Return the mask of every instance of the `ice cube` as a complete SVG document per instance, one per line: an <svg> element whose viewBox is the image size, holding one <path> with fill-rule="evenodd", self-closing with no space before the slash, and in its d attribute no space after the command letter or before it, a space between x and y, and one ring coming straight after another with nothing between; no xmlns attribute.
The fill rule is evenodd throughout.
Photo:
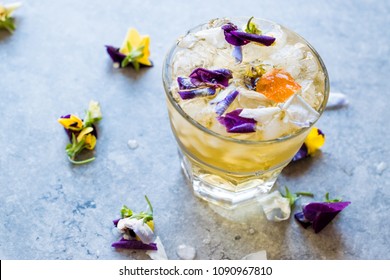
<svg viewBox="0 0 390 280"><path fill-rule="evenodd" d="M300 127L306 127L310 126L310 124L315 122L319 118L319 113L315 110L298 94L295 94L287 100L282 107L282 110L286 112L286 118L288 118L288 122L295 124Z"/></svg>
<svg viewBox="0 0 390 280"><path fill-rule="evenodd" d="M194 36L199 40L203 40L205 41L209 44L217 48L226 48L228 44L225 39L223 29L219 27L218 28L214 28L202 30L195 33Z"/></svg>
<svg viewBox="0 0 390 280"><path fill-rule="evenodd" d="M281 112L281 109L278 107L265 107L263 108L259 108L253 109L245 108L241 111L240 116L240 117L249 118L255 119L258 123L263 125L271 121L275 116L277 114Z"/></svg>
<svg viewBox="0 0 390 280"><path fill-rule="evenodd" d="M248 90L244 88L240 87L236 89L241 93L237 96L238 105L239 107L244 108L257 108L261 106L268 107L272 102L262 94L255 91Z"/></svg>

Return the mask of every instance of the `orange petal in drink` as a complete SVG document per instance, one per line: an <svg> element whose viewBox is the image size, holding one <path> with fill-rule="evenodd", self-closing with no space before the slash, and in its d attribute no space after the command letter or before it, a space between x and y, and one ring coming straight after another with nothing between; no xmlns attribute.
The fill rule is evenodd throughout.
<svg viewBox="0 0 390 280"><path fill-rule="evenodd" d="M298 90L301 89L301 86L295 82L294 78L287 72L281 69L273 69L272 71L268 72L262 76L259 80L256 85L256 91L263 94L268 98L276 102L283 102L286 100Z"/></svg>

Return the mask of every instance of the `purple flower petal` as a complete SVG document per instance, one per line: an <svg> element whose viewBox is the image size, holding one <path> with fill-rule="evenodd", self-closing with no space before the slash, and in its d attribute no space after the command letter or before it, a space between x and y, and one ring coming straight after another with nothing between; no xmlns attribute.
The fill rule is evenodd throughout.
<svg viewBox="0 0 390 280"><path fill-rule="evenodd" d="M233 31L237 31L238 30L237 26L231 23L227 23L229 24L226 24L221 27L224 31L225 40L230 44L236 46L240 46L248 44L249 42L248 40L244 40L240 38L233 34L232 33Z"/></svg>
<svg viewBox="0 0 390 280"><path fill-rule="evenodd" d="M198 87L203 86L219 87L224 88L228 86L229 85L229 81L232 77L232 72L228 69L223 69L225 68L215 70L211 70L203 68L196 68L190 75L191 81L194 85Z"/></svg>
<svg viewBox="0 0 390 280"><path fill-rule="evenodd" d="M238 109L226 114L225 117L219 117L217 118L219 122L227 128L227 132L232 133L248 133L255 132L256 128L256 124L257 122L253 119L240 117L239 114L241 113L242 109Z"/></svg>
<svg viewBox="0 0 390 280"><path fill-rule="evenodd" d="M304 217L307 221L311 222L315 233L319 232L335 218L338 213L348 206L352 202L314 202L306 205L303 209L303 213Z"/></svg>
<svg viewBox="0 0 390 280"><path fill-rule="evenodd" d="M305 217L303 212L296 212L298 213L294 214L295 219L306 229L307 228L311 225L312 225L312 222L307 220Z"/></svg>
<svg viewBox="0 0 390 280"><path fill-rule="evenodd" d="M122 238L122 239L116 242L114 242L111 246L115 248L122 249L126 249L145 250L157 250L157 246L156 243L154 243L146 244L140 241L136 240L127 240Z"/></svg>
<svg viewBox="0 0 390 280"><path fill-rule="evenodd" d="M119 63L120 65L125 58L127 56L119 52L119 48L118 48L111 46L106 46L106 48L107 52L113 61L115 63Z"/></svg>
<svg viewBox="0 0 390 280"><path fill-rule="evenodd" d="M238 31L231 31L231 35L232 35L239 38L244 41L247 41L259 43L266 46L269 46L273 44L275 40L275 38L270 36L264 35L253 34L240 31L236 30Z"/></svg>
<svg viewBox="0 0 390 280"><path fill-rule="evenodd" d="M192 83L190 78L178 77L177 80L179 87L180 90L191 89L198 87Z"/></svg>
<svg viewBox="0 0 390 280"><path fill-rule="evenodd" d="M215 88L205 87L203 88L196 88L192 90L184 90L178 91L178 93L183 100L186 99L191 99L198 96L207 96L214 95L216 91Z"/></svg>
<svg viewBox="0 0 390 280"><path fill-rule="evenodd" d="M262 44L266 46L269 46L274 43L275 39L274 37L249 33L244 32L238 29L237 26L231 23L229 23L222 26L223 31L224 29L225 40L230 44L236 46L240 46L248 44L250 42L256 42Z"/></svg>
<svg viewBox="0 0 390 280"><path fill-rule="evenodd" d="M113 220L113 223L116 227L118 223L120 219L120 218Z"/></svg>
<svg viewBox="0 0 390 280"><path fill-rule="evenodd" d="M238 91L234 91L230 93L225 97L225 98L216 104L215 110L217 114L217 115L221 116L232 103L235 99L239 93Z"/></svg>
<svg viewBox="0 0 390 280"><path fill-rule="evenodd" d="M301 159L305 158L309 156L307 147L305 143L303 143L301 147L298 151L294 156L292 160L293 161L297 161Z"/></svg>
<svg viewBox="0 0 390 280"><path fill-rule="evenodd" d="M237 63L241 63L243 59L242 48L241 46L234 46L233 50L232 55L235 59Z"/></svg>

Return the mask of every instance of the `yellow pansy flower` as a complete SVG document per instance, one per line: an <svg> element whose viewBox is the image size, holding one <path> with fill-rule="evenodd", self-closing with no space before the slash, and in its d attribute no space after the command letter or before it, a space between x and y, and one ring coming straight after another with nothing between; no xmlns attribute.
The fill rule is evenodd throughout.
<svg viewBox="0 0 390 280"><path fill-rule="evenodd" d="M127 33L126 37L119 51L122 54L126 56L122 62L120 67L124 67L131 63L132 63L135 69L139 71L140 64L148 66L152 66L152 62L149 60L150 52L149 48L150 42L150 37L147 35L140 35L138 31L134 28L130 28Z"/></svg>
<svg viewBox="0 0 390 280"><path fill-rule="evenodd" d="M83 125L83 123L81 119L74 115L70 114L69 115L63 116L61 116L58 120L59 123L64 126L64 128L69 130L78 131L82 129Z"/></svg>
<svg viewBox="0 0 390 280"><path fill-rule="evenodd" d="M12 3L14 4L2 5L0 3L0 28L4 28L8 30L9 32L13 32L15 29L14 19L11 16L14 11L21 6L21 3Z"/></svg>
<svg viewBox="0 0 390 280"><path fill-rule="evenodd" d="M325 136L323 132L319 129L315 127L313 128L312 128L304 142L307 148L307 151L308 155L312 155L313 154L324 145L325 141Z"/></svg>

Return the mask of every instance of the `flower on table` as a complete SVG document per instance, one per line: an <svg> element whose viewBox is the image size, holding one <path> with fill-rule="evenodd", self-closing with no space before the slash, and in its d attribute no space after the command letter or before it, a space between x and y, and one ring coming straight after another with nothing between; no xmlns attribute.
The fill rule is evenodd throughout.
<svg viewBox="0 0 390 280"><path fill-rule="evenodd" d="M307 228L311 225L315 233L319 232L324 228L344 209L352 202L348 201L344 202L339 199L329 199L329 194L327 193L325 197L325 202L312 202L307 204L302 208L302 212L299 212L294 215L295 219L305 228Z"/></svg>
<svg viewBox="0 0 390 280"><path fill-rule="evenodd" d="M84 120L81 119L75 115L71 114L59 117L58 122L63 126L69 137L71 142L66 147L66 152L68 156L69 161L74 164L84 164L92 161L96 158L93 157L80 161L76 159L79 154L85 149L89 150L93 150L96 145L97 137L96 124L102 119L102 115L99 103L95 101L90 101L89 107L86 113Z"/></svg>
<svg viewBox="0 0 390 280"><path fill-rule="evenodd" d="M106 46L107 52L113 61L115 67L119 68L119 67L123 68L131 64L137 72L141 66L153 66L153 65L149 58L150 54L150 37L147 35L140 35L138 31L134 28L130 28L127 33L126 37L121 47L119 48L111 46Z"/></svg>
<svg viewBox="0 0 390 280"><path fill-rule="evenodd" d="M311 156L324 145L325 141L325 134L319 129L315 127L310 130L310 131L304 142L299 150L295 155L291 161L295 161Z"/></svg>
<svg viewBox="0 0 390 280"><path fill-rule="evenodd" d="M210 96L215 94L218 89L222 89L226 88L229 84L229 80L233 77L232 72L228 69L223 68L214 70L211 70L203 68L195 68L188 77L178 77L177 80L179 87L178 93L182 99L191 99L195 97L202 96Z"/></svg>
<svg viewBox="0 0 390 280"><path fill-rule="evenodd" d="M12 16L13 12L21 6L21 3L15 3L11 4L5 5L0 4L0 29L4 28L5 29L12 33L16 28L15 24L14 19Z"/></svg>
<svg viewBox="0 0 390 280"><path fill-rule="evenodd" d="M247 44L253 42L266 46L271 46L275 42L275 38L270 36L264 35L261 34L261 30L257 28L256 24L252 22L253 18L252 16L247 23L245 31L240 30L237 26L232 23L227 23L221 27L224 31L225 39L228 43L234 46L233 52L232 54L235 58L238 63L242 63L242 46Z"/></svg>
<svg viewBox="0 0 390 280"><path fill-rule="evenodd" d="M123 236L119 241L113 243L112 247L120 249L131 249L155 251L162 251L158 254L149 254L152 258L167 259L163 248L161 242L154 232L153 208L150 201L146 195L145 197L148 207L146 211L136 213L125 205L121 208L121 218L113 221L115 227L120 231ZM157 248L159 244L161 248Z"/></svg>

